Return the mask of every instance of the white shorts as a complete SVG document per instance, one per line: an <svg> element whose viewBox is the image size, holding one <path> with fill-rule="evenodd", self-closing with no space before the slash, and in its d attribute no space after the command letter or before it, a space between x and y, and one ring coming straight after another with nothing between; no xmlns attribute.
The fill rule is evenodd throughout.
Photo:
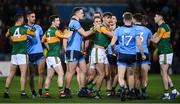
<svg viewBox="0 0 180 104"><path fill-rule="evenodd" d="M15 65L27 64L28 62L28 55L24 54L18 54L14 55L11 55L11 63Z"/></svg>
<svg viewBox="0 0 180 104"><path fill-rule="evenodd" d="M170 64L171 66L173 59L173 53L168 53L170 54L160 54L159 57L159 63L162 64Z"/></svg>
<svg viewBox="0 0 180 104"><path fill-rule="evenodd" d="M95 69L95 63L92 63L91 58L91 56L89 56L89 69Z"/></svg>
<svg viewBox="0 0 180 104"><path fill-rule="evenodd" d="M47 69L51 69L52 67L52 69L62 64L61 63L61 62L59 57L47 57L46 59Z"/></svg>
<svg viewBox="0 0 180 104"><path fill-rule="evenodd" d="M105 52L105 49L97 48L93 48L91 53L90 60L90 66L92 65L96 65L94 64L99 63L108 64L108 60Z"/></svg>

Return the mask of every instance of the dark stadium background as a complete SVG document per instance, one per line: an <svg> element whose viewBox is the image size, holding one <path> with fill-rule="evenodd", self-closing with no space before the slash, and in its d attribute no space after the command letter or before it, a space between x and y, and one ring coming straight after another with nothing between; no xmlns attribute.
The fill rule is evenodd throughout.
<svg viewBox="0 0 180 104"><path fill-rule="evenodd" d="M10 61L10 57L11 47L9 40L5 38L5 34L7 30L10 26L14 25L13 16L18 13L23 13L28 10L35 10L37 14L37 23L41 25L42 26L44 31L49 27L48 21L48 17L52 14L58 14L61 18L61 24L60 29L63 30L67 25L69 18L71 15L71 11L73 7L79 6L83 7L85 11L86 19L82 21L81 22L83 26L87 29L88 29L91 24L92 15L94 11L105 12L112 12L118 19L118 25L122 25L122 20L121 16L124 11L129 11L133 13L140 12L148 16L148 20L149 22L148 27L152 30L153 34L157 29L157 25L153 22L153 17L156 11L160 11L165 13L166 15L166 21L170 26L172 30L171 39L174 49L174 58L172 68L174 73L180 73L180 49L178 49L180 45L180 36L179 38L180 30L180 0L0 0L0 61ZM153 73L159 73L159 67L158 62L157 60L153 60L151 54L152 63L150 72ZM153 52L155 48L156 47L152 46L150 48L150 52L153 53Z"/></svg>

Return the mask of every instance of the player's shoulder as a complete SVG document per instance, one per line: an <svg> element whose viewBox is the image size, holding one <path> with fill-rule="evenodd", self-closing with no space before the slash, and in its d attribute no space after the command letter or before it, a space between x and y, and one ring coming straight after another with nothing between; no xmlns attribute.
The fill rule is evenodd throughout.
<svg viewBox="0 0 180 104"><path fill-rule="evenodd" d="M42 27L40 25L36 24L33 26L37 29L42 29Z"/></svg>

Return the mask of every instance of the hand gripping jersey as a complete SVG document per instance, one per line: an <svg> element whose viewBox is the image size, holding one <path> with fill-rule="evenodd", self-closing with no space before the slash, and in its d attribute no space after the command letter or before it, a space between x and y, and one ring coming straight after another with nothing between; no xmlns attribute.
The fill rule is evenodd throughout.
<svg viewBox="0 0 180 104"><path fill-rule="evenodd" d="M104 46L102 47L107 48L110 43L110 37L109 37L105 34L104 33L104 32L109 31L106 27L102 25L100 28L100 29L97 30L94 37L94 44L101 46Z"/></svg>
<svg viewBox="0 0 180 104"><path fill-rule="evenodd" d="M36 36L34 37L28 35L27 45L28 53L29 54L39 53L43 53L43 49L41 41L41 37L43 36L43 32L42 28L38 25L34 24L36 25L30 26L28 25L24 26L30 29L34 29L36 34Z"/></svg>

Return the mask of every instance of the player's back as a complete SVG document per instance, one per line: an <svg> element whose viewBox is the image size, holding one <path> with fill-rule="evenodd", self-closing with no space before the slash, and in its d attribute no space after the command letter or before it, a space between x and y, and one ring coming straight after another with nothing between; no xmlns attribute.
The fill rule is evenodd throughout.
<svg viewBox="0 0 180 104"><path fill-rule="evenodd" d="M149 53L148 48L148 42L152 35L151 29L150 31L147 27L146 27L142 25L141 25L138 24L133 26L136 30L140 37L144 51L145 53ZM136 51L139 52L140 52L138 47L136 43Z"/></svg>
<svg viewBox="0 0 180 104"><path fill-rule="evenodd" d="M27 52L26 44L27 45L26 43L27 39L27 28L25 28L25 27L21 25L22 26L14 26L9 29L9 31L8 31L10 36L13 43L12 55L13 54L26 54Z"/></svg>
<svg viewBox="0 0 180 104"><path fill-rule="evenodd" d="M131 26L124 26L126 25L122 26L116 29L115 34L116 38L117 37L118 41L119 45L118 43L118 47L117 51L124 54L136 54L136 38L137 34L135 29Z"/></svg>

